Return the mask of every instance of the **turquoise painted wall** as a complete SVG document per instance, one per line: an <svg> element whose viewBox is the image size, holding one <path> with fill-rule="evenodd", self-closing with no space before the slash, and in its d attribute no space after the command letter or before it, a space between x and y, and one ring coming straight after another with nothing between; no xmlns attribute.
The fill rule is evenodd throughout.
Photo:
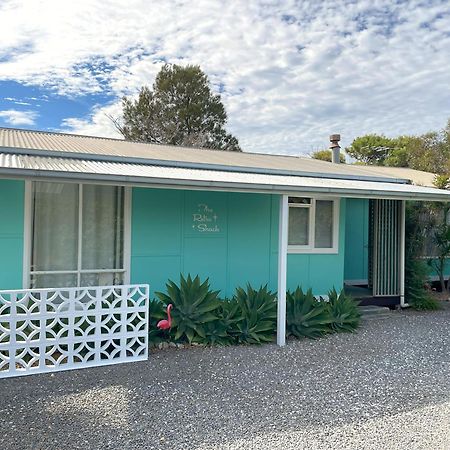
<svg viewBox="0 0 450 450"><path fill-rule="evenodd" d="M368 238L369 224L368 220L369 210L369 200L365 199L347 199L345 241L344 280L367 280L368 276Z"/></svg>
<svg viewBox="0 0 450 450"><path fill-rule="evenodd" d="M180 273L209 277L212 286L216 289L220 289L222 295L231 296L237 286L250 282L254 285L266 284L270 279L271 205L271 195L194 191L166 190L134 188L132 198L131 282L136 283L150 283L152 294L157 290L163 290L168 278L178 282Z"/></svg>
<svg viewBox="0 0 450 450"><path fill-rule="evenodd" d="M277 290L278 196L274 195L196 191L164 190L141 188L134 188L132 198L131 283L150 283L152 296L155 290L164 290L168 278L178 281L180 273L209 277L212 287L221 290L221 295L230 297L237 286L243 286L249 281L254 287L267 283L272 290ZM345 227L345 201L341 201L340 216L340 237L339 254L329 255L288 255L288 287L294 289L299 283L305 288L312 287L316 294L324 294L333 286L339 288L343 286Z"/></svg>
<svg viewBox="0 0 450 450"><path fill-rule="evenodd" d="M22 289L23 255L24 215L24 181L4 179L0 181L0 209L1 213L0 226L0 289Z"/></svg>

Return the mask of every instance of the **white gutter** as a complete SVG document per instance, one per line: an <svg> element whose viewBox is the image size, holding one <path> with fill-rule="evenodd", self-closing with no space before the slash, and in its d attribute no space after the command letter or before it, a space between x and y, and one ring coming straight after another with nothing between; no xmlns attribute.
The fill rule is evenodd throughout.
<svg viewBox="0 0 450 450"><path fill-rule="evenodd" d="M0 175L10 178L20 178L40 180L60 180L78 182L88 181L107 184L140 186L144 187L173 188L203 189L208 188L215 190L222 190L240 192L249 192L275 194L289 194L301 192L305 194L325 194L338 197L343 196L351 198L378 198L398 200L443 201L450 201L450 192L421 193L373 189L343 187L333 188L322 186L318 187L306 186L267 184L205 180L182 179L136 176L73 172L16 168L0 168Z"/></svg>

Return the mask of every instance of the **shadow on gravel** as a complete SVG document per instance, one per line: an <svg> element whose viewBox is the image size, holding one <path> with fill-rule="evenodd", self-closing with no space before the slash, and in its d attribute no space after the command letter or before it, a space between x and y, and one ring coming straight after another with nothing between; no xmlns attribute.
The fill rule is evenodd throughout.
<svg viewBox="0 0 450 450"><path fill-rule="evenodd" d="M287 347L281 349L273 345L249 347L174 349L153 352L147 362L32 376L0 381L0 421L3 449L109 448L113 449L192 448L204 445L210 447L275 432L292 432L326 426L341 427L347 424L359 423L450 401L450 333L449 328L450 310L431 313L396 313L388 319L370 321L356 334L335 335L316 341L290 341Z"/></svg>

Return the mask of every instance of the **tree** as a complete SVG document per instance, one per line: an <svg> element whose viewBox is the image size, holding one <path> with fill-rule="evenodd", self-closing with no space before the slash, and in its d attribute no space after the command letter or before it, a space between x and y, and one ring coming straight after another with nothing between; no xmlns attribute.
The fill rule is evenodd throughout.
<svg viewBox="0 0 450 450"><path fill-rule="evenodd" d="M408 136L404 135L396 138L391 139L391 144L390 149L382 165L394 167L409 167L411 162L411 158L413 154L417 152L417 149L421 147L422 143L420 137L414 136Z"/></svg>
<svg viewBox="0 0 450 450"><path fill-rule="evenodd" d="M219 95L212 93L207 75L197 66L190 65L184 66L165 64L156 77L152 89L143 85L136 100L126 97L122 98L123 117L122 121L115 119L114 122L117 128L125 138L133 141L175 145L204 147L222 150L241 151L237 139L226 131L224 127L227 121L227 115Z"/></svg>
<svg viewBox="0 0 450 450"><path fill-rule="evenodd" d="M345 149L348 154L359 161L363 162L367 164L383 165L383 164L394 144L392 140L382 135L368 134L354 139L350 146Z"/></svg>
<svg viewBox="0 0 450 450"><path fill-rule="evenodd" d="M418 137L418 142L409 149L409 156L408 167L418 170L441 174L447 173L449 170L450 150L450 146L447 142L447 138L444 130L437 132L430 132Z"/></svg>
<svg viewBox="0 0 450 450"><path fill-rule="evenodd" d="M416 170L420 170L440 174L446 174L450 173L450 119L443 130L430 132L420 136L409 136L405 135L394 138L388 138L382 135L371 134L355 138L351 145L346 150L348 154L363 163L396 167L408 167Z"/></svg>
<svg viewBox="0 0 450 450"><path fill-rule="evenodd" d="M331 150L327 149L323 150L319 150L312 153L311 156L314 159L331 162L332 160L332 154ZM341 163L345 163L346 161L344 153L340 153L340 161Z"/></svg>

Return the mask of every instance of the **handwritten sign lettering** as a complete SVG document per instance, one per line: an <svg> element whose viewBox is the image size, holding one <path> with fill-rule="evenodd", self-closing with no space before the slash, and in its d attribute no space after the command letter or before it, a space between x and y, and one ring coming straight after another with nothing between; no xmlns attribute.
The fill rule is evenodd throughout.
<svg viewBox="0 0 450 450"><path fill-rule="evenodd" d="M201 203L197 205L197 211L192 214L192 228L197 231L203 233L218 233L221 231L218 222L218 217L214 210L206 204Z"/></svg>

